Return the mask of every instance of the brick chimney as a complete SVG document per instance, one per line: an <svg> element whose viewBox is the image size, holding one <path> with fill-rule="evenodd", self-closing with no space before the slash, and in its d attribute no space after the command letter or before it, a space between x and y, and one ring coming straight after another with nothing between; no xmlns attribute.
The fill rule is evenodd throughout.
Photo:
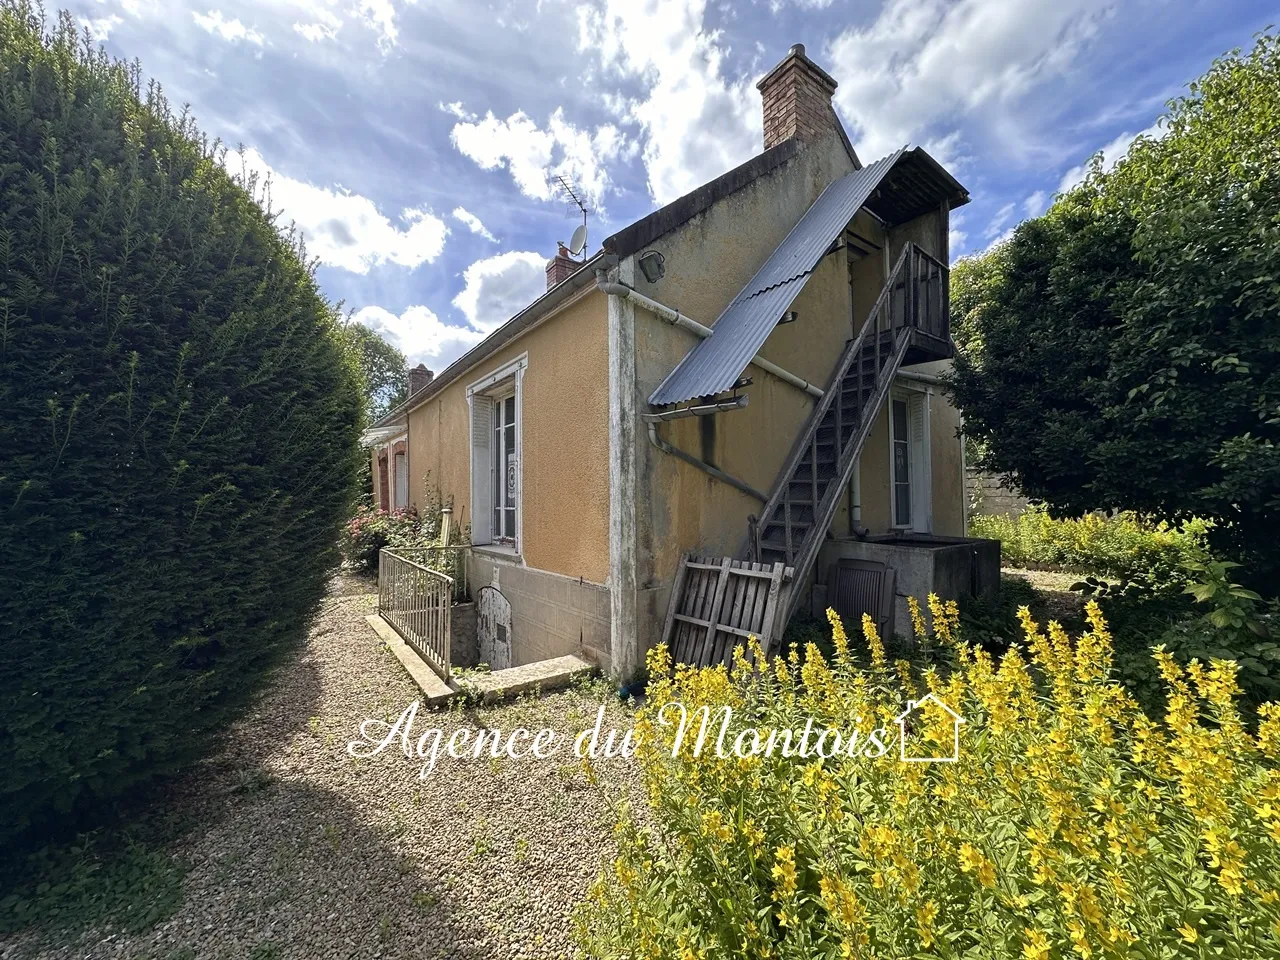
<svg viewBox="0 0 1280 960"><path fill-rule="evenodd" d="M836 128L837 121L831 101L838 82L806 56L804 44L795 44L778 64L756 84L763 101L764 145L765 150L793 137L807 142L815 140Z"/></svg>
<svg viewBox="0 0 1280 960"><path fill-rule="evenodd" d="M408 388L409 396L413 396L430 384L434 376L434 372L424 366L426 365L421 363L408 371Z"/></svg>
<svg viewBox="0 0 1280 960"><path fill-rule="evenodd" d="M572 259L567 248L561 242L555 257L546 264L546 285L549 290L567 278L581 266L580 262Z"/></svg>

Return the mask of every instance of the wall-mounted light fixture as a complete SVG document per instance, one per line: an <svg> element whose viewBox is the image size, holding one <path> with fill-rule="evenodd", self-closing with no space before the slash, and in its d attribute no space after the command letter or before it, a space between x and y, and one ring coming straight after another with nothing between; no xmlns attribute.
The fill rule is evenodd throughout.
<svg viewBox="0 0 1280 960"><path fill-rule="evenodd" d="M790 310L785 312L777 324L780 325L795 322L798 318L798 314L795 310Z"/></svg>
<svg viewBox="0 0 1280 960"><path fill-rule="evenodd" d="M651 250L642 253L638 259L638 263L642 273L648 282L655 283L665 275L665 261L663 255L657 251Z"/></svg>

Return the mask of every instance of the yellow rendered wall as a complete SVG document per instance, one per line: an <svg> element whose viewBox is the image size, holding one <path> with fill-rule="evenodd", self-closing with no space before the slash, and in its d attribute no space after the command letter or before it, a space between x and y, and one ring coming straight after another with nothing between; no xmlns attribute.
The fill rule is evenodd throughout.
<svg viewBox="0 0 1280 960"><path fill-rule="evenodd" d="M852 163L835 133L803 148L797 157L728 197L651 245L666 257L667 275L655 285L636 274L639 291L710 327L828 184L853 169ZM641 589L660 590L670 582L680 555L690 549L721 555L737 553L747 540L747 516L761 512L761 502L652 447L642 427L637 442L639 501L639 573ZM746 390L749 407L707 418L689 418L659 426L662 438L767 493L812 408L813 399L752 365L745 373L755 381ZM824 385L853 328L848 268L843 250L823 259L793 305L800 319L776 329L760 353L797 375ZM694 335L667 325L637 306L635 327L638 410L647 410L647 396L697 342Z"/></svg>
<svg viewBox="0 0 1280 960"><path fill-rule="evenodd" d="M522 382L522 559L527 566L600 584L608 577L608 458L609 454L607 313L606 296L593 289L461 376L408 415L411 502L422 505L429 484L438 485L444 498L453 498L455 520L462 525L471 523L468 386L527 352L529 361Z"/></svg>

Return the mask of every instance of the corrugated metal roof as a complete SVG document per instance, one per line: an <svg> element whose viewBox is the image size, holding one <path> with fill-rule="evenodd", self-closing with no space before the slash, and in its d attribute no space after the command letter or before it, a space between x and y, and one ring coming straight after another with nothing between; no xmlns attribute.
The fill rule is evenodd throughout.
<svg viewBox="0 0 1280 960"><path fill-rule="evenodd" d="M650 405L661 406L728 391L740 376L802 288L830 245L839 235L904 152L900 150L830 184L713 325L711 336L694 346L649 398Z"/></svg>

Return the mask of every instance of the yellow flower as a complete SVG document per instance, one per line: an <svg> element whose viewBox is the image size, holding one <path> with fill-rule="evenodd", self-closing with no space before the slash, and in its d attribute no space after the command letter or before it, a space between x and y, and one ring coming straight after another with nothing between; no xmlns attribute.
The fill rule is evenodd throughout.
<svg viewBox="0 0 1280 960"><path fill-rule="evenodd" d="M1027 960L1047 960L1050 956L1050 946L1047 936L1042 930L1032 928L1029 932L1023 947L1023 957Z"/></svg>
<svg viewBox="0 0 1280 960"><path fill-rule="evenodd" d="M1184 924L1176 928L1184 941L1190 944L1196 943L1199 938L1198 932L1192 927L1186 924Z"/></svg>

